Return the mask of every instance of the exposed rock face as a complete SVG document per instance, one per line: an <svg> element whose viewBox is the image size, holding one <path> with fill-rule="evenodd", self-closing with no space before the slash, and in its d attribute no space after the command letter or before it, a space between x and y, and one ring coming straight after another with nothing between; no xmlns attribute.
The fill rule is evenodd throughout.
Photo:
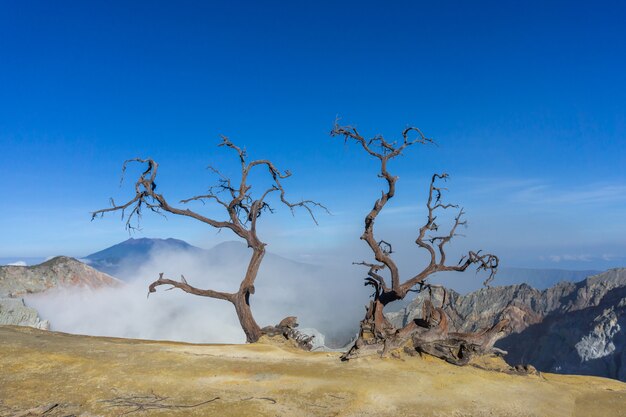
<svg viewBox="0 0 626 417"><path fill-rule="evenodd" d="M512 362L533 363L538 369L554 372L604 376L626 381L626 335L624 331L626 324L626 287L610 288L601 299L597 291L592 292L594 296L588 299L589 306L580 305L580 301L590 294L590 290L599 290L582 286L573 294L576 298L564 308L546 316L542 322L531 326L519 333L511 335L501 341L501 348L509 351L507 359Z"/></svg>
<svg viewBox="0 0 626 417"><path fill-rule="evenodd" d="M53 288L81 287L94 289L105 287L121 285L121 281L98 271L72 258L60 256L38 265L32 266L0 266L0 325L17 325L35 327L41 329L49 329L49 322L40 318L36 310L25 305L24 300L20 297L28 294L41 293Z"/></svg>
<svg viewBox="0 0 626 417"><path fill-rule="evenodd" d="M502 318L511 319L512 334L496 343L496 346L509 352L505 359L512 364L533 364L539 371L596 375L626 380L626 269L613 269L575 284L562 282L544 291L539 291L525 284L512 286L487 288L462 296L455 292L448 290L445 309L450 319L450 326L461 332L474 331L491 326ZM414 301L401 311L386 314L395 326L401 326L420 316L422 304L429 294L419 294ZM436 305L442 301L441 293L433 294Z"/></svg>
<svg viewBox="0 0 626 417"><path fill-rule="evenodd" d="M568 283L560 283L546 291L539 291L525 284L502 287L485 288L463 296L452 290L447 290L445 310L450 320L451 329L461 332L472 332L492 326L503 317L511 320L511 325L516 333L531 325L539 322L550 312L559 307L559 301L563 295L572 291L576 284ZM420 293L408 306L397 312L386 314L395 326L403 326L412 320L421 316L421 311L424 300L429 297L429 293ZM433 291L433 301L436 307L441 305L443 292L439 291Z"/></svg>
<svg viewBox="0 0 626 417"><path fill-rule="evenodd" d="M596 317L593 322L594 327L590 333L582 338L575 346L576 351L583 362L601 358L612 354L616 349L612 339L622 329L618 322L618 318L612 308L604 311L602 315Z"/></svg>
<svg viewBox="0 0 626 417"><path fill-rule="evenodd" d="M49 331L50 325L47 320L41 320L36 310L25 305L23 299L17 298L0 298L0 324L7 325L28 326Z"/></svg>

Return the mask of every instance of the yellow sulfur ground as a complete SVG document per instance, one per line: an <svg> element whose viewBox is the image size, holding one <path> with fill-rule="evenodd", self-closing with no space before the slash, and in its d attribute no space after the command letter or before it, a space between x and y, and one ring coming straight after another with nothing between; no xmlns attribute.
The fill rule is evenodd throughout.
<svg viewBox="0 0 626 417"><path fill-rule="evenodd" d="M0 326L0 416L16 415L29 410L35 415L49 409L45 416L83 415L88 416L114 415L247 416L533 416L626 416L626 384L603 378L547 374L528 376L513 375L469 367L457 367L434 358L379 359L375 358L340 363L337 353L309 353L267 344L239 345L196 345L179 343L79 336L44 331L22 327ZM150 408L150 401L164 408ZM126 400L135 401L135 406L127 405Z"/></svg>

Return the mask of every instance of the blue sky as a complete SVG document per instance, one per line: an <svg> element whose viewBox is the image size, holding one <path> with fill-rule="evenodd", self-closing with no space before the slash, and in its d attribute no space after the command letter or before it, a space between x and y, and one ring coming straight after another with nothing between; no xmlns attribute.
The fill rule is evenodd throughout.
<svg viewBox="0 0 626 417"><path fill-rule="evenodd" d="M439 145L413 149L391 166L400 177L398 196L380 222L381 237L392 237L410 253L415 229L422 220L427 181L433 171L447 171L451 176L449 199L465 206L470 225L453 250L479 247L501 254L507 265L590 269L626 265L626 5L622 2L179 2L53 2L0 1L0 257L68 255L83 256L129 237L117 215L92 223L88 212L107 206L109 196L127 197L131 184L118 188L121 162L129 157L150 156L161 163L159 189L174 201L203 192L215 180L204 168L210 163L236 174L233 155L216 146L220 133L247 147L251 157L270 158L295 174L286 184L292 198L309 197L326 203L334 215L319 215L320 227L315 227L303 212L292 218L286 209L267 219L261 232L273 251L304 259L322 254L361 254L360 221L380 191L375 164L357 149L327 135L337 115L367 135L397 136L406 125L417 125ZM204 247L229 238L186 219L145 216L140 236L176 237Z"/></svg>

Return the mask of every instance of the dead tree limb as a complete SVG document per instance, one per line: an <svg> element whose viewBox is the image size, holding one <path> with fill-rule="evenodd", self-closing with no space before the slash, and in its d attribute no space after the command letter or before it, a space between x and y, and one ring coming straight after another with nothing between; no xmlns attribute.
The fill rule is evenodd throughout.
<svg viewBox="0 0 626 417"><path fill-rule="evenodd" d="M364 230L360 238L365 241L371 250L377 263L363 261L356 263L368 268L365 285L374 288L373 298L366 310L366 316L361 322L359 337L352 348L342 358L347 359L373 353L384 354L405 344L411 339L415 349L444 358L454 363L462 364L469 352L475 352L493 347L494 337L502 337L506 324L498 325L480 336L448 333L447 319L443 308L436 308L430 304L422 319L410 323L398 330L385 318L384 309L387 304L405 298L409 292L418 292L425 289L432 290L433 286L428 282L428 278L437 272L452 271L461 272L473 265L480 271L488 271L487 286L497 271L499 260L497 256L479 251L470 251L455 264L447 263L446 245L458 234L458 228L466 226L464 210L457 205L444 202L442 198L445 190L439 183L448 179L448 173L434 174L431 178L426 205L428 214L425 222L419 229L415 244L428 253L428 264L412 276L403 280L392 257L393 247L388 241L376 238L374 227L377 217L391 199L395 196L398 177L391 174L388 169L389 161L401 155L409 146L435 143L415 127L406 128L398 141L389 141L380 135L367 140L353 126L341 126L336 122L330 135L343 137L346 142L354 141L368 154L378 160L380 167L378 177L385 181L385 188L364 220ZM438 223L438 214L447 210L456 210L454 221L447 230Z"/></svg>
<svg viewBox="0 0 626 417"><path fill-rule="evenodd" d="M250 307L250 297L255 291L255 279L264 256L266 243L262 242L257 234L257 221L263 213L275 211L266 200L272 194L276 194L280 203L287 206L292 212L297 208L305 209L317 225L313 209L320 208L327 211L326 207L311 200L292 202L288 201L281 181L291 176L290 171L281 171L269 160L258 160L248 161L245 149L237 146L226 137L222 135L222 141L218 146L226 147L234 151L240 164L241 176L239 182L235 182L210 165L209 170L218 175L218 183L208 189L208 193L181 200L182 205L196 200L204 203L213 202L224 208L227 216L226 220L217 220L203 215L196 211L171 204L162 194L158 193L156 180L159 166L153 159L136 158L125 161L122 170L122 181L129 163L143 164L145 168L134 185L135 196L121 205L111 199L111 207L92 212L92 220L110 212L121 212L122 218L126 218L126 227L130 230L134 229L133 220L138 224L145 209L160 214L165 212L194 219L217 229L228 229L246 242L253 252L238 290L233 292L223 292L206 289L200 289L192 286L182 277L181 282L169 279L160 274L158 279L149 285L149 293L156 292L157 286L168 285L191 294L229 301L234 305L239 320L248 342L256 342L263 332L254 319ZM254 169L265 169L272 179L271 185L257 196L253 197L248 179L250 172Z"/></svg>
<svg viewBox="0 0 626 417"><path fill-rule="evenodd" d="M196 408L218 400L221 398L217 397L194 404L174 404L166 402L169 398L151 392L149 395L133 395L119 396L114 398L98 401L107 405L107 408L123 408L128 409L120 415L127 415L137 412L141 412L153 410L163 410Z"/></svg>

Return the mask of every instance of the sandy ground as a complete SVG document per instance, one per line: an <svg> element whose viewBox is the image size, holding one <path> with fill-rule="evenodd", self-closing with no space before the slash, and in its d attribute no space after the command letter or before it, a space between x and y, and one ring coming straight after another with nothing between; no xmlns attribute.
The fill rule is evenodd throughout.
<svg viewBox="0 0 626 417"><path fill-rule="evenodd" d="M195 345L178 343L78 336L13 326L0 326L0 416L33 415L58 416L144 415L255 416L579 416L626 416L626 384L603 378L547 374L527 376L514 375L468 367L457 367L433 358L381 359L374 358L340 363L337 353L308 353L266 344L242 345Z"/></svg>

